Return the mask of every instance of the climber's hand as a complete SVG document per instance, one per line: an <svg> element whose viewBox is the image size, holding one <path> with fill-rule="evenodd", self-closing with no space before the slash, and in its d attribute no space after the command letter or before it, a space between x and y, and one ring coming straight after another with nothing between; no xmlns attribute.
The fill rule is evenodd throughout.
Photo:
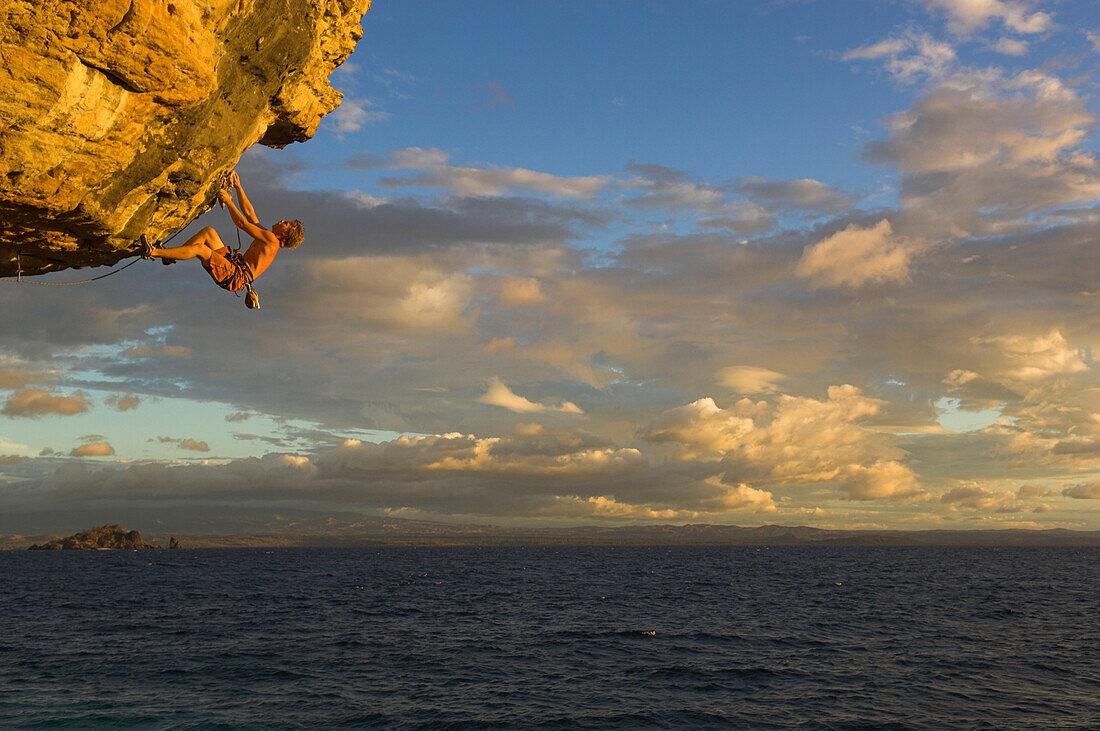
<svg viewBox="0 0 1100 731"><path fill-rule="evenodd" d="M230 204L232 200L231 194L229 193L228 189L223 189L218 192L217 197L223 209L226 204Z"/></svg>
<svg viewBox="0 0 1100 731"><path fill-rule="evenodd" d="M234 169L230 174L230 183L235 187L240 187L241 185L240 178Z"/></svg>

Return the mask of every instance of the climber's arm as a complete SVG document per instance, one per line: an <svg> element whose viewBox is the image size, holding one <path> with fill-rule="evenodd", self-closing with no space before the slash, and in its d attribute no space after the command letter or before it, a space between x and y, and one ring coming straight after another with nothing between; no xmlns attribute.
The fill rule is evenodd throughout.
<svg viewBox="0 0 1100 731"><path fill-rule="evenodd" d="M242 213L233 203L231 195L226 190L222 190L219 194L219 200L228 208L231 218L236 226L255 239L261 239L269 241L278 240L274 233L258 224L248 220Z"/></svg>
<svg viewBox="0 0 1100 731"><path fill-rule="evenodd" d="M259 220L252 205L246 195L238 175L235 170L230 174L231 182L236 192L241 211L247 220L254 224L260 224Z"/></svg>

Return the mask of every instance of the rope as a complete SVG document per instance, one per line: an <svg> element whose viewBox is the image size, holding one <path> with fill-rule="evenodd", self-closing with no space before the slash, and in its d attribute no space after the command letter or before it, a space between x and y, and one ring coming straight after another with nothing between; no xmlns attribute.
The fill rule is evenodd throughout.
<svg viewBox="0 0 1100 731"><path fill-rule="evenodd" d="M18 272L16 279L0 279L0 282L26 284L42 286L66 286L84 284L108 277L118 273L137 263L140 259L136 259L122 267L93 278L72 282L41 282L21 279L21 255L17 253L16 258ZM184 229L180 229L159 243L163 245L167 243L177 236Z"/></svg>
<svg viewBox="0 0 1100 731"><path fill-rule="evenodd" d="M83 284L89 283L116 274L137 263L141 259L136 259L120 268L99 276L84 280L72 282L41 282L21 279L21 273L17 279L0 279L1 282L28 284L43 286L63 286Z"/></svg>

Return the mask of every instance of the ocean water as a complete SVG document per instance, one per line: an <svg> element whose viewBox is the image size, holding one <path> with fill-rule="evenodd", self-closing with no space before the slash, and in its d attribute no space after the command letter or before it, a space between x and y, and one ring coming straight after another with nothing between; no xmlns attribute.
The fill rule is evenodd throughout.
<svg viewBox="0 0 1100 731"><path fill-rule="evenodd" d="M228 728L923 728L1100 728L1100 549L754 547L387 547L344 549L249 549L142 552L0 552L0 728L55 727Z"/></svg>

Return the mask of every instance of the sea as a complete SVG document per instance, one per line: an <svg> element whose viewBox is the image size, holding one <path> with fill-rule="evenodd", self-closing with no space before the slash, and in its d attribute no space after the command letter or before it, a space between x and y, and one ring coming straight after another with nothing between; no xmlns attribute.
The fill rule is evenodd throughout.
<svg viewBox="0 0 1100 731"><path fill-rule="evenodd" d="M511 546L230 549L136 551L0 551L0 728L309 729L611 728L1042 729L1100 728L1100 548Z"/></svg>

